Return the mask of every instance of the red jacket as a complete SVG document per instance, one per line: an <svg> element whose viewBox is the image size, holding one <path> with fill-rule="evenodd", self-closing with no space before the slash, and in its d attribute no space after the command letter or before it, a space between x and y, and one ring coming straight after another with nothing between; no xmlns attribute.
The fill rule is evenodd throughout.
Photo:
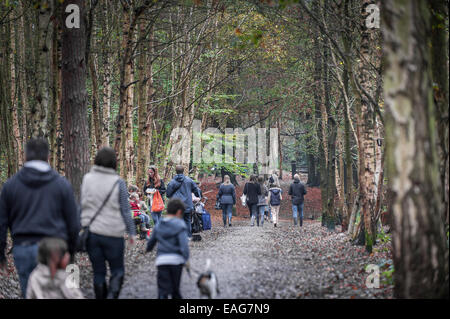
<svg viewBox="0 0 450 319"><path fill-rule="evenodd" d="M132 212L133 210L133 216L135 217L139 215L140 215L140 210L139 206L136 202L132 201L131 203L130 201L130 205Z"/></svg>

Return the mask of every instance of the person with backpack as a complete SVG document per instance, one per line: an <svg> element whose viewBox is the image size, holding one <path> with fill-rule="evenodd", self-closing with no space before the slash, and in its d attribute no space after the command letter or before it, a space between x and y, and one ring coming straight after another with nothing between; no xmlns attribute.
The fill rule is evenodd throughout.
<svg viewBox="0 0 450 319"><path fill-rule="evenodd" d="M220 185L219 191L217 196L223 213L223 218L224 228L227 224L227 218L228 220L228 226L231 227L232 213L232 209L236 202L236 194L234 185L231 183L231 179L229 175L224 175L224 183Z"/></svg>
<svg viewBox="0 0 450 319"><path fill-rule="evenodd" d="M260 186L261 190L261 194L257 196L259 197L258 198L257 209L258 207L257 214L258 216L256 217L257 223L258 228L259 226L260 222L262 227L264 223L264 217L265 211L267 207L267 203L268 189L264 183L264 178L265 177L261 176L259 177L258 178L258 182Z"/></svg>
<svg viewBox="0 0 450 319"><path fill-rule="evenodd" d="M282 189L276 185L275 184L271 184L269 190L269 196L268 200L271 210L273 218L274 226L275 227L277 227L279 211L281 203L282 197Z"/></svg>
<svg viewBox="0 0 450 319"><path fill-rule="evenodd" d="M69 254L73 257L80 229L79 215L72 187L68 181L48 165L49 146L45 138L30 139L25 146L25 162L24 167L4 184L0 196L0 274L7 266L5 252L8 229L12 238L13 244L12 252L19 279L22 296L26 297L28 280L30 275L37 265L38 247L40 241L46 237L57 237L67 242Z"/></svg>
<svg viewBox="0 0 450 319"><path fill-rule="evenodd" d="M183 217L187 227L188 237L192 239L191 219L191 215L194 208L192 200L192 192L196 197L201 197L201 192L194 181L189 177L184 175L184 167L181 165L176 165L176 174L173 178L168 184L166 194L169 199L174 198L178 198L182 200L185 206Z"/></svg>
<svg viewBox="0 0 450 319"><path fill-rule="evenodd" d="M246 202L250 212L251 222L251 226L254 226L254 222L256 218L257 212L258 207L257 206L259 200L258 196L261 195L261 188L259 184L257 182L257 176L253 174L253 175L250 176L250 181L246 183L244 187L243 194L246 195Z"/></svg>
<svg viewBox="0 0 450 319"><path fill-rule="evenodd" d="M82 208L81 221L83 227L89 227L89 236L87 242L87 252L92 265L94 275L93 282L96 299L118 299L125 275L124 256L125 244L124 239L125 231L129 236L129 244L133 246L136 233L135 225L132 219L126 183L116 174L117 160L115 150L109 147L104 147L97 152L92 168L83 178L81 189L81 204ZM106 261L109 265L111 276L107 288L106 279Z"/></svg>
<svg viewBox="0 0 450 319"><path fill-rule="evenodd" d="M305 185L301 183L299 175L295 173L294 178L294 182L290 186L288 194L291 196L292 202L292 208L293 214L294 224L296 227L298 220L298 216L300 219L300 228L303 224L303 213L304 201L304 197L307 193Z"/></svg>
<svg viewBox="0 0 450 319"><path fill-rule="evenodd" d="M165 196L163 196L166 192L164 181L160 177L158 173L157 166L151 165L148 170L148 179L144 182L143 193L149 197L148 204L150 210L150 214L155 226L161 218L162 210L157 210L153 211L152 208L153 200L157 191L163 201Z"/></svg>

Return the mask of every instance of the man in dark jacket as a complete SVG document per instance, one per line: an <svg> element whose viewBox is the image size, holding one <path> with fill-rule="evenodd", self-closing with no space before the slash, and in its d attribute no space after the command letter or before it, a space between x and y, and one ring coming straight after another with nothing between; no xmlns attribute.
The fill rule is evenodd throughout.
<svg viewBox="0 0 450 319"><path fill-rule="evenodd" d="M303 183L300 182L300 178L298 174L294 174L294 182L290 185L289 192L288 194L291 196L292 202L293 217L294 221L294 225L297 225L297 220L298 222L297 216L301 217L300 218L300 226L302 226L303 222L303 215L304 199L304 195L307 193L306 188Z"/></svg>
<svg viewBox="0 0 450 319"><path fill-rule="evenodd" d="M192 193L196 196L200 198L201 197L201 193L195 182L189 177L184 175L184 167L181 165L176 165L176 174L172 180L167 186L166 195L169 198L178 198L182 200L185 206L184 215L184 220L187 226L188 238L192 237L191 226L191 214L193 210Z"/></svg>
<svg viewBox="0 0 450 319"><path fill-rule="evenodd" d="M27 283L29 276L37 264L38 242L45 237L58 237L67 241L70 253L73 254L78 234L80 230L80 221L75 200L71 186L68 181L51 168L47 162L49 149L46 139L32 139L27 143L25 151L26 162L21 170L4 184L0 197L0 269L4 269L6 265L5 251L8 227L12 236L14 261L19 277L22 294L25 298Z"/></svg>

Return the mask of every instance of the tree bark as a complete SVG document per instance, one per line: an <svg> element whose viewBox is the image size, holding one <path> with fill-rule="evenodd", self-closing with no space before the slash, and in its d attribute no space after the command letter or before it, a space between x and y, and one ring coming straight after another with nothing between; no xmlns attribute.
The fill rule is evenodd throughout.
<svg viewBox="0 0 450 319"><path fill-rule="evenodd" d="M32 117L33 137L48 137L48 132L47 128L50 94L50 80L51 58L50 54L51 42L52 37L48 35L51 34L52 27L51 19L53 7L53 2L49 0L44 0L39 2L38 13L38 32L36 33L37 39L37 68L35 87L36 93L36 108L32 112Z"/></svg>
<svg viewBox="0 0 450 319"><path fill-rule="evenodd" d="M448 8L444 1L436 0L431 0L429 3L431 11L431 50L432 74L434 86L434 97L436 105L436 115L438 136L441 189L443 208L443 212L447 225L449 224L449 102L448 57L448 30L446 30L446 20L448 25Z"/></svg>
<svg viewBox="0 0 450 319"><path fill-rule="evenodd" d="M376 189L375 178L375 157L374 120L375 116L374 109L369 100L362 92L359 92L359 100L357 104L357 119L358 123L357 128L358 131L359 159L360 168L359 173L359 184L361 199L361 215L364 220L365 237L365 246L367 251L371 253L376 240L376 226L374 221L375 215L375 193ZM364 0L362 7L362 14L360 22L361 38L360 51L361 49L361 56L359 65L358 80L362 88L367 92L371 92L370 71L369 61L371 60L371 44L373 40L372 31L366 27L366 19L368 15L365 8L370 4L371 0Z"/></svg>
<svg viewBox="0 0 450 319"><path fill-rule="evenodd" d="M76 4L80 9L80 28L75 28L69 29L63 25L62 46L62 101L61 105L63 117L64 129L64 146L65 170L66 176L72 185L76 198L80 201L80 188L83 176L87 173L90 164L89 159L89 141L87 115L87 95L85 85L86 75L85 52L86 40L84 16L85 12L83 0L71 0L66 4ZM67 14L63 12L61 21L65 21Z"/></svg>
<svg viewBox="0 0 450 319"><path fill-rule="evenodd" d="M424 0L410 1L399 1L387 0L384 4L381 23L384 39L384 51L386 59L384 90L386 106L385 126L386 132L386 171L389 182L389 209L393 222L393 255L395 271L394 282L394 293L397 298L449 298L448 255L447 238L444 229L444 220L442 212L442 198L440 192L439 167L437 153L435 106L433 100L429 44L431 32L428 2Z"/></svg>

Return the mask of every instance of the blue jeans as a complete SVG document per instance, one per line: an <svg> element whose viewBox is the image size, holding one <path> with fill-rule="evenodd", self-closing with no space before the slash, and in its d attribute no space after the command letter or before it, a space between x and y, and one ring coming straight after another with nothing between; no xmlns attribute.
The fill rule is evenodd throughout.
<svg viewBox="0 0 450 319"><path fill-rule="evenodd" d="M191 217L191 210L185 210L183 217L184 220L186 224L187 228L187 233L189 238L193 237L192 236L192 232Z"/></svg>
<svg viewBox="0 0 450 319"><path fill-rule="evenodd" d="M300 220L300 226L302 226L303 220L303 213L304 203L303 203L296 205L294 204L292 205L293 217L295 220L299 214Z"/></svg>
<svg viewBox="0 0 450 319"><path fill-rule="evenodd" d="M20 285L23 298L26 298L27 285L29 277L31 273L37 265L38 243L32 244L15 245L12 250L14 261L17 271L19 278Z"/></svg>
<svg viewBox="0 0 450 319"><path fill-rule="evenodd" d="M144 224L145 225L149 224L150 220L149 216L143 213L140 215L139 216L140 218Z"/></svg>
<svg viewBox="0 0 450 319"><path fill-rule="evenodd" d="M162 212L151 212L152 219L154 224L155 227L157 223L161 220L161 216Z"/></svg>
<svg viewBox="0 0 450 319"><path fill-rule="evenodd" d="M254 204L248 204L248 206L250 213L251 221L251 225L254 225L254 221L257 216L258 212L258 207L256 203Z"/></svg>
<svg viewBox="0 0 450 319"><path fill-rule="evenodd" d="M106 236L90 233L87 244L87 251L93 268L94 278L94 285L103 285L106 281L106 261L109 265L111 274L111 278L124 276L125 271L124 266L124 238L119 238Z"/></svg>
<svg viewBox="0 0 450 319"><path fill-rule="evenodd" d="M257 219L261 219L260 220L261 227L263 225L264 221L264 214L266 206L264 205L260 206L258 206L258 212Z"/></svg>
<svg viewBox="0 0 450 319"><path fill-rule="evenodd" d="M265 206L268 208L266 208L267 210L267 215L270 221L272 221L272 216L271 209L270 205Z"/></svg>
<svg viewBox="0 0 450 319"><path fill-rule="evenodd" d="M228 219L228 223L231 224L232 216L232 210L233 204L221 204L221 206L223 214L223 219L224 227L227 223L227 217Z"/></svg>

